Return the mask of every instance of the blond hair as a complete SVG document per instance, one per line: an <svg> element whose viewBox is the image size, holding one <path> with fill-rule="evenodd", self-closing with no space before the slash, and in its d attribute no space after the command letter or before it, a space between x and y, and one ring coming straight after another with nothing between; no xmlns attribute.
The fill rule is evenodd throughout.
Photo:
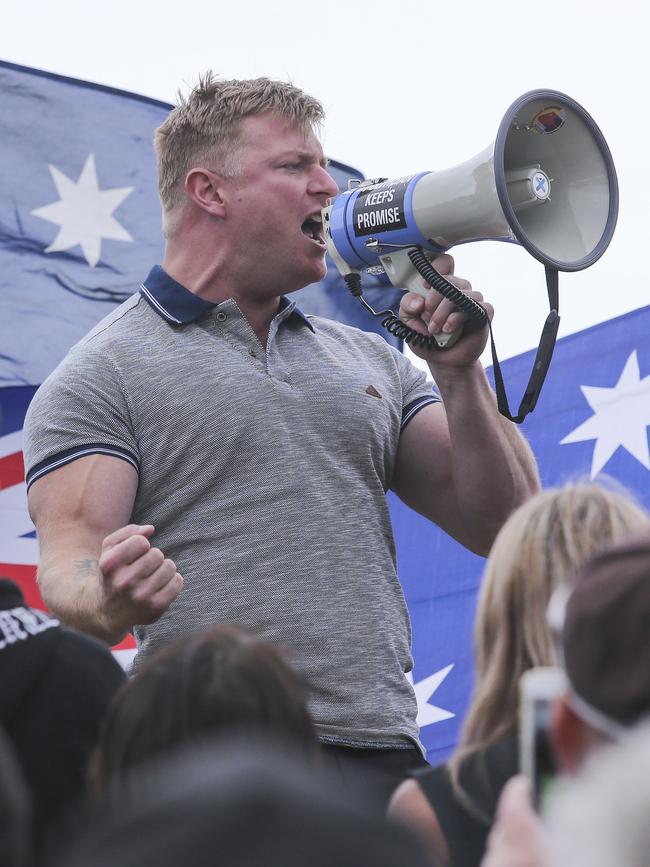
<svg viewBox="0 0 650 867"><path fill-rule="evenodd" d="M650 516L637 504L629 493L592 483L573 483L560 488L543 491L529 500L508 519L497 536L488 559L479 596L474 634L475 656L475 685L472 700L462 730L458 747L449 762L450 776L457 795L469 806L467 797L460 785L461 764L469 757L517 728L519 678L530 667L552 665L552 639L546 616L549 599L556 586L570 582L572 574L589 556L650 527Z"/></svg>
<svg viewBox="0 0 650 867"><path fill-rule="evenodd" d="M189 170L198 163L209 161L212 169L228 177L236 177L240 171L238 160L239 130L240 122L245 116L272 113L281 116L297 126L314 131L323 119L324 111L321 103L290 83L266 78L243 80L221 80L211 71L206 71L186 98L179 92L179 103L155 132L154 143L157 158L159 194L163 206L164 222L168 223L168 216L183 200L184 180Z"/></svg>

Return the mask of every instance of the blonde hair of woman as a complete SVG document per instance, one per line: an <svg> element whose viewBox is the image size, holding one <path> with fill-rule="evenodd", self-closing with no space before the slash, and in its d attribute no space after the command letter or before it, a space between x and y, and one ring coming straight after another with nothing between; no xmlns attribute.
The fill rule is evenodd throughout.
<svg viewBox="0 0 650 867"><path fill-rule="evenodd" d="M612 485L579 482L543 491L533 497L512 514L499 533L490 552L479 595L474 634L475 664L475 687L456 750L447 764L455 799L475 818L483 819L486 829L490 823L460 784L460 772L465 762L517 728L519 678L529 668L552 664L552 647L546 612L550 596L556 586L569 581L574 570L591 555L626 537L650 528L650 517L627 492ZM413 826L423 835L443 863L450 863L448 846L436 814L416 780L406 780L395 793L389 809L392 815Z"/></svg>

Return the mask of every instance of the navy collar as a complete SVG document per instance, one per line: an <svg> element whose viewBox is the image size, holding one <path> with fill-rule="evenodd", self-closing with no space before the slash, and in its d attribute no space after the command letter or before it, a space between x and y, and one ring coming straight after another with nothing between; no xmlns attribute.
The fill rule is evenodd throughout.
<svg viewBox="0 0 650 867"><path fill-rule="evenodd" d="M167 274L160 266L156 265L152 268L147 277L140 287L140 293L156 313L173 325L182 325L195 321L219 305L212 302L208 302L191 292ZM278 312L283 314L283 320L294 314L300 319L313 331L313 325L297 306L295 302L282 295Z"/></svg>

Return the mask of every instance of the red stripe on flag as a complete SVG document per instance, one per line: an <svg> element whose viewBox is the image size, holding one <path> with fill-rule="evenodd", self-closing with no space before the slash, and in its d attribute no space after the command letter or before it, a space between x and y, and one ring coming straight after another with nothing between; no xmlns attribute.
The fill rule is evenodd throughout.
<svg viewBox="0 0 650 867"><path fill-rule="evenodd" d="M129 634L118 644L111 649L115 650L136 649L136 644L134 636Z"/></svg>
<svg viewBox="0 0 650 867"><path fill-rule="evenodd" d="M0 489L5 489L21 483L24 479L24 464L22 450L0 458Z"/></svg>
<svg viewBox="0 0 650 867"><path fill-rule="evenodd" d="M36 566L32 565L21 565L0 563L0 577L7 577L14 581L21 589L27 605L44 611L48 610L41 597L36 580Z"/></svg>

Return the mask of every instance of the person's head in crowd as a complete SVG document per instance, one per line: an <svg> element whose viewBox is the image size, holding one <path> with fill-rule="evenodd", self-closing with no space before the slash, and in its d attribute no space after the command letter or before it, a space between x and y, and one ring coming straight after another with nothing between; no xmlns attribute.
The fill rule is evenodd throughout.
<svg viewBox="0 0 650 867"><path fill-rule="evenodd" d="M28 790L12 746L1 727L0 730L0 866L5 867L28 867L31 861L31 805Z"/></svg>
<svg viewBox="0 0 650 867"><path fill-rule="evenodd" d="M40 847L66 811L77 801L84 791L89 757L95 745L104 713L112 696L125 679L125 674L107 647L94 639L63 626L46 612L26 606L21 590L14 582L2 577L0 581L0 721L13 748L30 793L33 807L33 826L36 843Z"/></svg>
<svg viewBox="0 0 650 867"><path fill-rule="evenodd" d="M614 745L594 752L582 767L580 773L563 786L558 788L549 799L545 813L549 854L548 867L650 867L650 730L650 726L646 723Z"/></svg>
<svg viewBox="0 0 650 867"><path fill-rule="evenodd" d="M174 642L150 658L119 691L109 709L92 763L91 784L97 793L103 791L115 778L127 775L138 766L187 743L218 735L264 734L293 741L305 754L315 756L317 749L315 730L307 708L303 684L276 646L258 639L242 626L220 625Z"/></svg>
<svg viewBox="0 0 650 867"><path fill-rule="evenodd" d="M559 638L559 661L566 675L567 689L555 704L552 722L552 733L555 755L563 771L573 774L592 750L606 742L619 739L650 714L650 530L644 534L592 557L577 570L569 593L555 592L549 608L549 619Z"/></svg>
<svg viewBox="0 0 650 867"><path fill-rule="evenodd" d="M408 832L367 811L323 773L271 738L262 744L259 740L206 742L151 763L125 786L115 786L101 808L93 810L55 862L62 867L133 867L177 867L188 862L195 867L306 867L362 867L426 867L431 863Z"/></svg>
<svg viewBox="0 0 650 867"><path fill-rule="evenodd" d="M529 668L553 665L553 642L547 618L547 608L554 589L572 580L573 573L589 557L619 541L650 529L650 517L626 492L594 483L576 483L541 492L522 506L509 518L496 538L488 559L479 596L475 627L475 686L471 704L462 729L459 748L451 762L452 774L457 771L464 757L516 728L519 708L519 679Z"/></svg>

